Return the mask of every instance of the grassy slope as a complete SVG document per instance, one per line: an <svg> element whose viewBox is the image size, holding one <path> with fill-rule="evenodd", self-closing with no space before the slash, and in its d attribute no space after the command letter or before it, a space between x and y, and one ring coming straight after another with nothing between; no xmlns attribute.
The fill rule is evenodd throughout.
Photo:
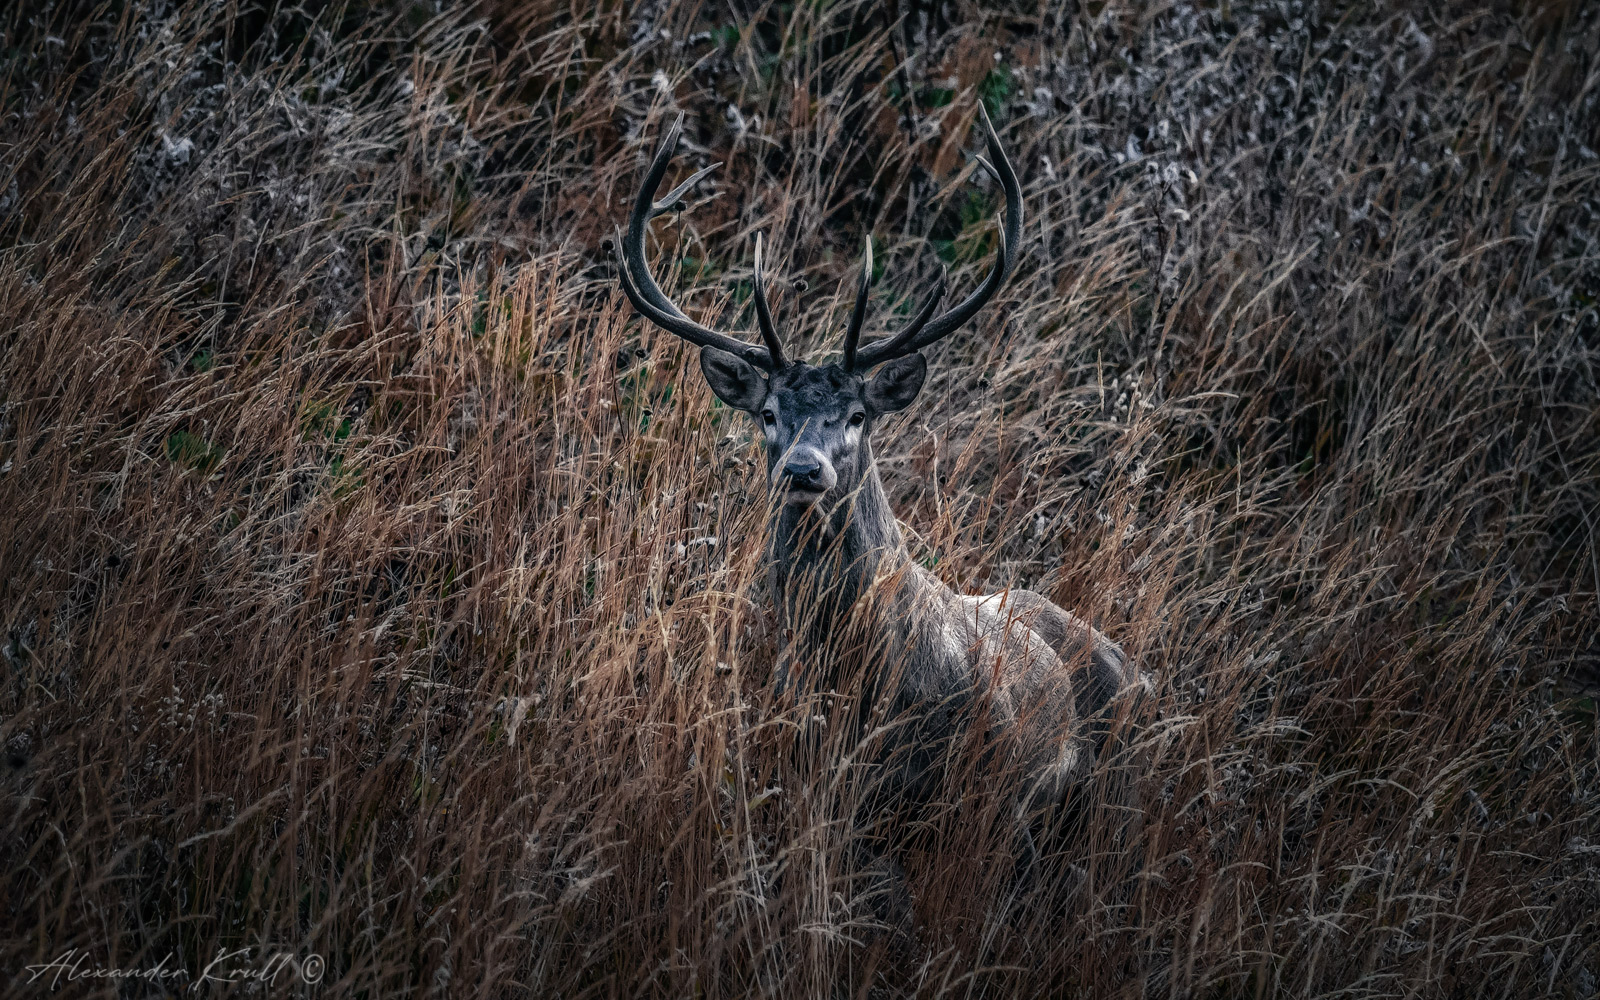
<svg viewBox="0 0 1600 1000"><path fill-rule="evenodd" d="M1600 806L1596 747L1600 133L1596 16L1576 4L1409 15L1363 5L1024 8L843 4L705 6L666 0L630 8L507 2L440 19L418 4L270 16L205 3L21 6L0 20L0 502L4 893L3 974L79 947L103 965L202 964L221 946L287 946L328 956L327 994L820 996L868 985L917 994L1593 995L1600 960ZM870 230L885 261L873 329L889 329L942 255L964 289L990 249L995 198L965 154L976 100L988 100L1027 187L1028 241L1018 275L981 319L933 351L929 390L878 442L890 493L919 555L960 589L1031 585L1101 624L1155 675L1159 695L1139 738L1146 822L1129 843L1112 836L1112 807L1092 802L1029 897L1007 895L1010 843L985 819L994 799L975 781L907 859L913 929L888 933L841 818L860 791L838 735L795 754L793 726L826 708L774 705L766 681L774 644L760 586L761 476L746 424L713 403L684 346L630 318L603 251L664 116L689 112L690 163L726 161L682 217L655 223L658 272L684 303L745 329L752 234L768 232L786 278L779 320L813 356L836 343L852 259Z"/></svg>

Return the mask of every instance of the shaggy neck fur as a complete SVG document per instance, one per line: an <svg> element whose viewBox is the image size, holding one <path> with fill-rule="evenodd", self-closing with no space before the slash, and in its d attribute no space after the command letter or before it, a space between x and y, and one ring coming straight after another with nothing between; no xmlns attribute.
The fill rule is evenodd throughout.
<svg viewBox="0 0 1600 1000"><path fill-rule="evenodd" d="M910 562L900 530L889 505L868 443L858 451L857 467L842 475L835 490L812 507L780 506L769 526L772 561L770 579L773 596L785 625L804 648L813 651L837 645L856 602L881 572L893 571Z"/></svg>

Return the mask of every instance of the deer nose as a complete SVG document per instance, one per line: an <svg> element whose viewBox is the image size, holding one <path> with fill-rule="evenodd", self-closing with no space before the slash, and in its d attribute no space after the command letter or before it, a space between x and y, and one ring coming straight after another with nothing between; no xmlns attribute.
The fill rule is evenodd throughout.
<svg viewBox="0 0 1600 1000"><path fill-rule="evenodd" d="M813 460L793 460L785 464L783 471L785 477L795 485L809 489L820 489L822 485L822 466L820 462Z"/></svg>

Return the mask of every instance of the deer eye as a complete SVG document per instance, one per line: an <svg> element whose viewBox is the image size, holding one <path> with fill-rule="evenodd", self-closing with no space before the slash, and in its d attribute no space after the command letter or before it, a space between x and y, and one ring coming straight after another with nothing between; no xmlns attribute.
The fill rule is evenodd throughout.
<svg viewBox="0 0 1600 1000"><path fill-rule="evenodd" d="M859 411L854 413L853 413L849 419L849 424L852 426L859 426L863 424L865 419L865 413Z"/></svg>
<svg viewBox="0 0 1600 1000"><path fill-rule="evenodd" d="M768 410L762 410L761 417L765 425L770 426L775 424L775 416L769 408Z"/></svg>

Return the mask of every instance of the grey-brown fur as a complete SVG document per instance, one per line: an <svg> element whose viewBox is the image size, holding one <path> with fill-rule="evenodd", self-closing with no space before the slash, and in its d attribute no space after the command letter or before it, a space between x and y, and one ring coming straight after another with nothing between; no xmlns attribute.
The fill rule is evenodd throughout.
<svg viewBox="0 0 1600 1000"><path fill-rule="evenodd" d="M958 749L978 744L985 764L1016 769L1024 779L1023 807L1059 801L1085 777L1105 728L1098 721L1121 692L1138 688L1138 677L1118 646L1036 593L1017 591L982 597L958 595L910 558L878 477L869 438L875 421L912 403L926 380L926 361L919 351L968 322L1006 281L1015 265L1022 228L1022 190L992 124L980 107L979 116L990 160L977 159L1000 183L1006 197L995 262L982 284L942 313L945 277L913 318L893 336L860 344L873 268L869 238L840 363L816 366L787 358L765 296L762 243L756 238L752 296L764 346L757 347L692 321L659 289L644 259L644 234L650 219L669 210L683 191L713 169L704 167L661 200L654 200L681 135L682 116L667 131L638 192L619 249L621 285L633 306L654 323L699 346L702 372L722 401L751 415L763 431L775 512L770 528L771 593L791 637L782 666L784 681L857 695L864 722L886 722L897 735L885 753L889 784L908 797L925 796Z"/></svg>
<svg viewBox="0 0 1600 1000"><path fill-rule="evenodd" d="M909 752L902 783L910 795L926 791L943 756L957 745L958 729L983 713L995 748L1021 769L1031 790L1020 806L1057 802L1087 775L1102 728L1095 725L1121 692L1140 687L1137 673L1115 642L1034 592L1018 590L983 596L959 595L911 559L879 479L868 435L874 418L862 380L834 369L799 366L773 378L769 393L788 424L768 431L766 452L772 488L785 491L784 464L799 440L824 450L838 477L830 490L812 503L780 503L769 526L770 592L793 639L782 668L806 674L785 681L833 690L870 692L879 721L902 721L911 712L924 724L907 727L939 752ZM858 404L869 414L855 448L838 432Z"/></svg>

